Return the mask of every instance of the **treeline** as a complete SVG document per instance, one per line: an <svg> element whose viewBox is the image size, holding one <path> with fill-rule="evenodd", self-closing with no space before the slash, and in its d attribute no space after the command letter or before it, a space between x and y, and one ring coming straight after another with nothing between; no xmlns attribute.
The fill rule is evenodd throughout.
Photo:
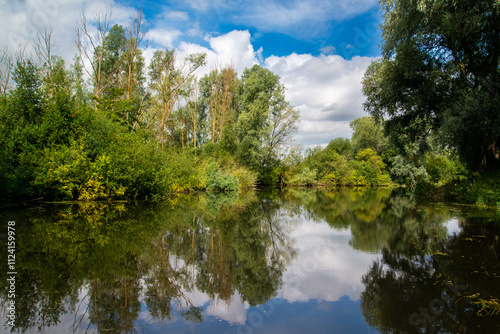
<svg viewBox="0 0 500 334"><path fill-rule="evenodd" d="M406 185L420 193L430 189L443 191L459 182L466 180L469 172L454 151L443 148L435 143L431 137L427 138L426 145L422 146L409 142L401 148L393 144L384 133L383 123L377 121L372 117L367 116L353 120L350 124L353 131L352 139L338 138L331 140L327 146L307 150L304 157L299 156L290 167L288 184L316 184L328 186L347 185L369 186L380 185Z"/></svg>
<svg viewBox="0 0 500 334"><path fill-rule="evenodd" d="M162 196L168 193L203 189L228 190L278 182L282 173L280 153L297 127L298 111L285 100L284 87L277 75L257 65L245 70L241 78L231 66L217 66L200 80L196 80L195 71L206 64L206 54L193 54L181 57L177 51L164 49L155 51L150 64L146 66L143 51L148 44L143 17L139 11L127 26L110 25L110 13L96 13L91 23L83 12L78 26L77 43L79 52L70 65L53 53L54 43L50 29L40 33L33 43L34 55L29 55L21 49L14 54L5 48L0 55L0 147L0 195L2 202L43 198L47 200L96 200L116 198ZM97 34L92 34L91 26L97 29Z"/></svg>

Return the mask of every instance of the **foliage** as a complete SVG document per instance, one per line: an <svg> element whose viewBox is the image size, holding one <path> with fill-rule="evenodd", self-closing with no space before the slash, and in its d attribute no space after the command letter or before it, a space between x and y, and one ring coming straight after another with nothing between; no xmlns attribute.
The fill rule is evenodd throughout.
<svg viewBox="0 0 500 334"><path fill-rule="evenodd" d="M314 170L310 170L309 167L304 167L298 174L294 175L292 179L288 181L288 184L295 185L312 185L316 182L317 172L314 168Z"/></svg>
<svg viewBox="0 0 500 334"><path fill-rule="evenodd" d="M277 158L281 148L289 142L293 133L297 130L296 124L299 117L299 112L285 100L284 92L285 88L280 82L280 78L269 70L256 65L249 69L245 70L237 90L238 112L238 119L236 123L237 137L239 142L237 154L242 164L257 172L264 168L269 172L276 166ZM273 176L265 179L274 180Z"/></svg>
<svg viewBox="0 0 500 334"><path fill-rule="evenodd" d="M416 185L418 181L427 179L428 177L427 172L423 166L417 167L406 159L401 155L396 155L390 159L391 165L389 172L393 180L401 184L412 186Z"/></svg>
<svg viewBox="0 0 500 334"><path fill-rule="evenodd" d="M238 179L233 175L228 175L220 171L217 163L211 162L206 168L206 186L207 190L218 191L238 191L239 187Z"/></svg>
<svg viewBox="0 0 500 334"><path fill-rule="evenodd" d="M464 199L468 202L483 207L495 207L500 210L500 177L496 174L492 174L480 175L476 173L467 179L459 183L459 192L458 196Z"/></svg>
<svg viewBox="0 0 500 334"><path fill-rule="evenodd" d="M470 169L475 170L497 169L500 165L500 155L498 151L500 136L500 114L498 110L500 98L500 89L498 85L500 74L500 64L498 24L499 18L498 4L494 0L453 2L449 1L424 2L405 0L381 0L385 20L382 26L383 46L383 58L372 63L366 72L363 82L363 90L367 98L365 109L379 120L387 116L386 129L394 142L398 142L401 135L407 136L410 142L419 142L430 135L436 135L442 145L455 149Z"/></svg>
<svg viewBox="0 0 500 334"><path fill-rule="evenodd" d="M366 117L357 118L349 124L353 131L352 138L352 147L354 152L356 153L364 149L369 148L376 152L380 154L387 146L387 139L383 132L383 127L381 123L377 123L373 117L364 116Z"/></svg>
<svg viewBox="0 0 500 334"><path fill-rule="evenodd" d="M330 186L339 185L361 185L365 186L370 185L388 185L392 184L392 180L386 170L386 165L375 151L369 148L364 149L359 151L353 160L352 155L350 140L338 138L333 140L323 149L320 146L308 151L307 155L303 162L304 168L291 177L287 183L294 184L298 182L307 180L311 184L311 177L322 183ZM311 169L315 171L314 176L311 172ZM305 174L305 168L308 168Z"/></svg>
<svg viewBox="0 0 500 334"><path fill-rule="evenodd" d="M284 87L274 73L259 66L246 70L241 80L235 70L230 67L215 70L198 82L193 73L206 62L206 54L190 54L181 57L176 50L156 50L147 69L149 76L146 82L142 43L145 34L141 14L137 12L128 26L114 25L108 29L109 13L95 13L98 32L95 36L89 32L89 25L83 12L77 38L79 54L68 69L62 59L51 54L50 34L42 35L37 46L38 62L19 53L11 74L15 85L2 87L0 99L0 144L4 148L0 153L0 201L15 201L32 199L93 201L137 197L162 197L174 192L186 192L203 189L222 191L253 187L258 183L280 183L284 174L280 154L289 142L291 134L297 129L298 111L285 100ZM220 164L220 169L213 168L212 162Z"/></svg>

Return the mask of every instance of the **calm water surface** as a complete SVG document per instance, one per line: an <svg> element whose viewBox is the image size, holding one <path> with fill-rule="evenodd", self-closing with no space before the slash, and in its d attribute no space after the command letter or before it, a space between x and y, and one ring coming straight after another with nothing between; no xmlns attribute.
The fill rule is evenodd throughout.
<svg viewBox="0 0 500 334"><path fill-rule="evenodd" d="M499 303L500 295L500 214L498 210L476 209L448 204L420 203L413 197L393 194L388 189L345 189L331 192L303 189L289 189L283 192L273 191L213 195L207 194L173 197L159 203L96 203L50 204L1 211L3 256L7 258L7 221L16 221L15 328L7 324L9 279L7 261L1 261L0 275L1 332L52 333L411 333L500 333Z"/></svg>

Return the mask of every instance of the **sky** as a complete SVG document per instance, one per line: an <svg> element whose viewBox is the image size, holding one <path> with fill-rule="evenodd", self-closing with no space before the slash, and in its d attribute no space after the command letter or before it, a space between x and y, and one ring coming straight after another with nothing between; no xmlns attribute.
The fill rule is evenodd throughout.
<svg viewBox="0 0 500 334"><path fill-rule="evenodd" d="M0 49L6 47L13 50L32 41L38 31L48 27L53 29L53 38L56 44L54 52L70 63L76 54L76 24L83 7L90 17L98 8L111 8L113 24L121 24L125 26L137 8L142 10L149 26L148 38L153 42L144 54L147 62L157 48L176 48L182 56L194 52L205 52L207 56L207 65L196 73L200 77L208 72L216 65L233 65L241 75L245 69L258 64L279 75L286 88L286 99L300 111L299 131L295 136L295 143L307 148L325 144L337 137L350 138L352 133L348 123L358 117L367 116L362 107L365 98L362 93L361 80L368 65L380 55L381 32L378 28L382 18L377 0L187 0L183 1L121 0L0 0Z"/></svg>

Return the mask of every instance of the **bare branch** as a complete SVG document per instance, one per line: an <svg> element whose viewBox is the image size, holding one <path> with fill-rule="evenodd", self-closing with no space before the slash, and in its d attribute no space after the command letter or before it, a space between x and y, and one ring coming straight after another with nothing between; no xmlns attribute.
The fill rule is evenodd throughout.
<svg viewBox="0 0 500 334"><path fill-rule="evenodd" d="M54 96L53 95L53 88L54 84L53 81L53 77L52 50L55 45L52 39L52 35L53 29L45 27L43 32L39 30L34 40L34 49L40 63L44 67L48 70L49 86L50 97Z"/></svg>
<svg viewBox="0 0 500 334"><path fill-rule="evenodd" d="M0 96L5 96L8 92L10 77L12 72L13 64L13 60L12 56L6 46L4 49L0 50Z"/></svg>
<svg viewBox="0 0 500 334"><path fill-rule="evenodd" d="M105 39L108 33L111 20L111 8L107 7L103 13L100 8L93 12L93 19L95 23L97 30L96 36L93 35L88 25L88 21L85 9L82 9L80 20L77 24L77 41L76 43L79 51L79 55L85 71L91 79L94 85L94 94L98 99L103 89L102 84L102 73L101 73L104 54L104 45Z"/></svg>

